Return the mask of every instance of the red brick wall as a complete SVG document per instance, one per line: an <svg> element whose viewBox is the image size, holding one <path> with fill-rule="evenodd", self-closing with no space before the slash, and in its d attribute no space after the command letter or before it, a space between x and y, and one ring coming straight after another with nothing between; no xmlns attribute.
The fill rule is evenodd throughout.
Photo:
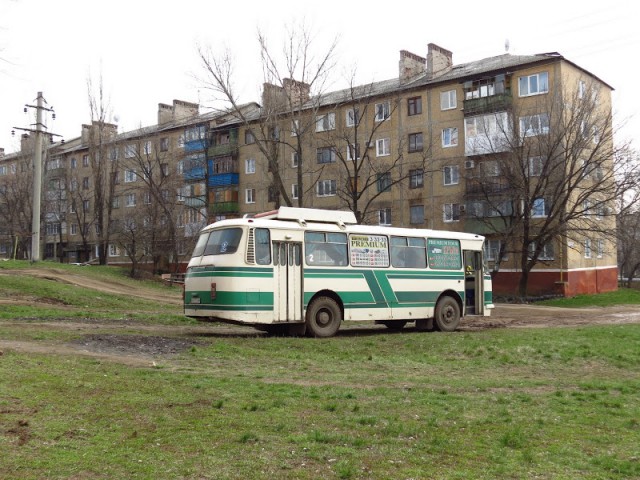
<svg viewBox="0 0 640 480"><path fill-rule="evenodd" d="M600 293L617 290L617 280L618 272L617 268L571 271L562 273L562 283L560 272L533 271L529 274L528 295L535 296L556 294L554 295L574 296L579 294ZM520 279L520 272L498 272L493 279L493 289L494 295L505 295L509 296L517 294L518 283Z"/></svg>

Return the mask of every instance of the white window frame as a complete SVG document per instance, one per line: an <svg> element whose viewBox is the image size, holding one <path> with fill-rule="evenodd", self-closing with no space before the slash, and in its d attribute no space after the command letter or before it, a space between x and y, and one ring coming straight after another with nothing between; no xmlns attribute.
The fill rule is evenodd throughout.
<svg viewBox="0 0 640 480"><path fill-rule="evenodd" d="M545 135L549 133L549 115L546 113L537 114L519 117L519 122L520 132L522 137L529 137L541 135Z"/></svg>
<svg viewBox="0 0 640 480"><path fill-rule="evenodd" d="M518 80L519 97L524 97L545 94L549 92L549 79L548 72L541 72L535 74L519 77Z"/></svg>
<svg viewBox="0 0 640 480"><path fill-rule="evenodd" d="M443 166L443 185L447 186L459 184L459 177L460 179L459 170L459 166L455 165L450 166Z"/></svg>
<svg viewBox="0 0 640 480"><path fill-rule="evenodd" d="M136 156L137 152L137 145L135 144L127 144L129 145L125 145L124 152L124 158L132 158Z"/></svg>
<svg viewBox="0 0 640 480"><path fill-rule="evenodd" d="M531 218L544 218L548 216L546 212L547 212L546 200L542 196L537 198L533 199L531 211ZM540 206L543 214L540 214Z"/></svg>
<svg viewBox="0 0 640 480"><path fill-rule="evenodd" d="M298 199L299 197L299 191L298 184L292 184L291 187L291 193L292 199Z"/></svg>
<svg viewBox="0 0 640 480"><path fill-rule="evenodd" d="M316 195L319 197L328 197L336 195L336 180L328 179L330 180L319 180L316 185Z"/></svg>
<svg viewBox="0 0 640 480"><path fill-rule="evenodd" d="M316 132L321 132L335 130L336 126L335 117L335 112L328 112L328 113L321 115L316 116Z"/></svg>
<svg viewBox="0 0 640 480"><path fill-rule="evenodd" d="M529 177L538 177L542 174L544 167L544 158L540 156L530 157L529 156L528 161L527 171Z"/></svg>
<svg viewBox="0 0 640 480"><path fill-rule="evenodd" d="M592 258L592 256L591 239L585 239L583 246L584 246L584 258L588 259Z"/></svg>
<svg viewBox="0 0 640 480"><path fill-rule="evenodd" d="M390 108L390 102L386 102L380 103L375 104L375 122L381 122L387 120L390 116L391 112Z"/></svg>
<svg viewBox="0 0 640 480"><path fill-rule="evenodd" d="M134 169L126 169L124 175L124 182L127 183L131 183L136 182L137 178L136 170Z"/></svg>
<svg viewBox="0 0 640 480"><path fill-rule="evenodd" d="M245 204L255 204L256 202L256 189L254 188L248 188L246 189L245 190Z"/></svg>
<svg viewBox="0 0 640 480"><path fill-rule="evenodd" d="M119 251L117 245L113 244L110 243L108 249L109 247L109 257L115 257L119 256Z"/></svg>
<svg viewBox="0 0 640 480"><path fill-rule="evenodd" d="M555 260L555 250L552 242L547 242L543 247L537 260L544 261L550 261ZM530 257L533 250L534 252L536 248L536 243L532 242L529 247L530 252L528 253Z"/></svg>
<svg viewBox="0 0 640 480"><path fill-rule="evenodd" d="M459 136L457 127L450 127L442 129L442 147L445 148L458 147L458 140Z"/></svg>
<svg viewBox="0 0 640 480"><path fill-rule="evenodd" d="M127 207L135 207L137 203L136 195L135 191L134 193L130 193L126 194L126 198L125 205Z"/></svg>
<svg viewBox="0 0 640 480"><path fill-rule="evenodd" d="M597 249L596 258L600 258L599 259L603 258L604 254L604 250L605 240L603 239L598 239L597 242Z"/></svg>
<svg viewBox="0 0 640 480"><path fill-rule="evenodd" d="M246 159L245 160L245 174L255 174L256 172L256 163L254 158L248 158Z"/></svg>
<svg viewBox="0 0 640 480"><path fill-rule="evenodd" d="M352 127L356 125L358 121L358 109L356 108L351 108L346 111L345 116L345 123L347 127Z"/></svg>
<svg viewBox="0 0 640 480"><path fill-rule="evenodd" d="M346 160L349 161L360 160L359 150L358 145L351 144L347 146L346 151ZM357 157L355 158L353 157L352 152L356 151Z"/></svg>
<svg viewBox="0 0 640 480"><path fill-rule="evenodd" d="M443 222L448 223L458 222L460 219L460 204L449 203L445 203L443 206Z"/></svg>
<svg viewBox="0 0 640 480"><path fill-rule="evenodd" d="M384 138L380 139L376 139L376 156L378 157L385 156L389 156L391 153L390 142L390 138Z"/></svg>
<svg viewBox="0 0 640 480"><path fill-rule="evenodd" d="M445 91L440 93L440 105L442 111L454 109L457 107L457 98L456 89Z"/></svg>
<svg viewBox="0 0 640 480"><path fill-rule="evenodd" d="M294 151L291 156L291 167L293 168L297 168L299 163L298 154L298 152Z"/></svg>
<svg viewBox="0 0 640 480"><path fill-rule="evenodd" d="M299 119L295 119L291 121L291 136L294 137L298 136L298 132L300 127L300 123Z"/></svg>
<svg viewBox="0 0 640 480"><path fill-rule="evenodd" d="M383 208L378 210L378 217L379 225L387 226L391 226L392 224L392 217L391 208Z"/></svg>

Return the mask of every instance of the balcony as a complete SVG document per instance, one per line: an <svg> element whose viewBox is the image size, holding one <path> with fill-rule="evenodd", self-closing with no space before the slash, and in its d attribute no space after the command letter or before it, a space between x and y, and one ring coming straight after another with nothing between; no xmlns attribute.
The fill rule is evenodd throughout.
<svg viewBox="0 0 640 480"><path fill-rule="evenodd" d="M468 196L498 195L508 193L510 192L511 188L508 182L504 179L483 180L478 178L474 178L467 180L464 193Z"/></svg>
<svg viewBox="0 0 640 480"><path fill-rule="evenodd" d="M235 202L224 202L212 203L209 208L211 214L216 214L235 213L239 211L239 206L238 202Z"/></svg>
<svg viewBox="0 0 640 480"><path fill-rule="evenodd" d="M225 173L223 174L211 175L208 180L208 187L218 187L232 185L239 185L239 173Z"/></svg>
<svg viewBox="0 0 640 480"><path fill-rule="evenodd" d="M230 155L237 156L238 152L238 146L237 142L230 143L210 146L208 150L208 157L214 157L226 155Z"/></svg>
<svg viewBox="0 0 640 480"><path fill-rule="evenodd" d="M205 196L196 196L194 197L186 197L184 200L184 204L189 207L196 208L200 208L205 206L205 202L206 198Z"/></svg>
<svg viewBox="0 0 640 480"><path fill-rule="evenodd" d="M185 141L184 146L184 151L187 153L197 152L206 150L208 146L208 142L204 139L198 139L190 141Z"/></svg>
<svg viewBox="0 0 640 480"><path fill-rule="evenodd" d="M183 173L183 179L186 181L203 180L205 177L205 169L203 165L198 167L194 167L189 169L185 169Z"/></svg>
<svg viewBox="0 0 640 480"><path fill-rule="evenodd" d="M465 115L474 115L493 112L501 111L510 109L512 102L512 97L510 89L508 87L504 93L478 98L465 99L463 103L463 110Z"/></svg>

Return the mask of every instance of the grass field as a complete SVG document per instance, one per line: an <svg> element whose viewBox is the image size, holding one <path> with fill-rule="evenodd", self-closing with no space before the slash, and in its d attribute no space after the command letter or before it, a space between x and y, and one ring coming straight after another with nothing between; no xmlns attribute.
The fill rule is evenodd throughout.
<svg viewBox="0 0 640 480"><path fill-rule="evenodd" d="M0 357L0 479L93 479L97 478L184 479L619 479L640 478L640 324L570 328L524 329L488 329L483 331L427 334L418 332L345 334L326 340L242 335L199 334L188 337L195 345L180 354L158 358L143 368L79 355L24 353L5 348ZM71 329L38 329L33 306L27 320L0 318L0 338L65 344L82 335ZM110 298L110 315L130 315L130 304ZM136 318L118 333L141 334ZM165 324L185 325L177 317L164 319Z"/></svg>

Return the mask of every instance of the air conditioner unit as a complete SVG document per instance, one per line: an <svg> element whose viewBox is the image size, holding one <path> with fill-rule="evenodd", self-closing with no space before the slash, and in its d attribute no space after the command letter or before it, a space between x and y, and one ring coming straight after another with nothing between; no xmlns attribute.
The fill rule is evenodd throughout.
<svg viewBox="0 0 640 480"><path fill-rule="evenodd" d="M474 161L472 160L466 160L465 163L465 169L473 169L475 165Z"/></svg>

